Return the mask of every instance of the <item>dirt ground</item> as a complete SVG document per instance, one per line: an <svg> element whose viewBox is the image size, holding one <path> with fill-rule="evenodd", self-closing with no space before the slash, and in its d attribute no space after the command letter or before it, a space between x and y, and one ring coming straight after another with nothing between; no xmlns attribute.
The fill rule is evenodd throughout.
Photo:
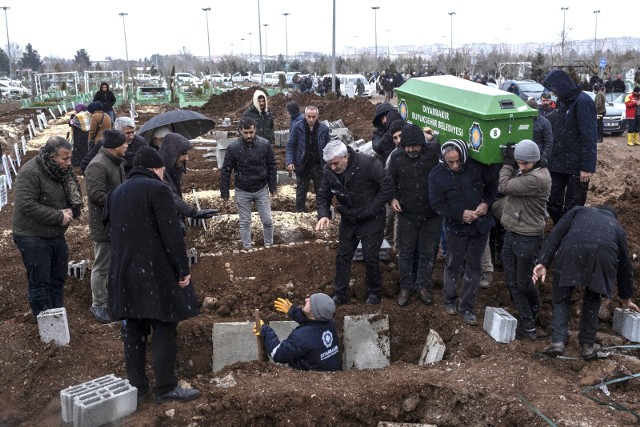
<svg viewBox="0 0 640 427"><path fill-rule="evenodd" d="M217 322L251 321L254 308L259 308L265 321L286 319L272 308L273 300L283 295L300 304L308 294L321 291L331 294L336 249L337 221L327 232L315 232L315 214L292 214L296 192L291 185L283 185L273 201L276 245L262 250L262 235L254 217L256 251L240 251L237 215L233 206L219 217L209 220L206 233L201 227L188 229L187 246L196 248L200 256L191 274L200 302L212 298L200 315L178 325L178 376L203 391L201 397L188 403L141 403L135 413L113 425L124 426L375 426L381 421L428 423L440 426L544 426L549 424L533 412L533 407L559 426L632 426L640 419L630 413L593 402L589 397L607 400L601 391L587 391L583 388L611 379L640 372L640 352L636 349L617 349L608 358L587 363L579 359L548 359L536 354L546 345L550 331L550 284L541 287L542 305L538 340L498 344L479 326L467 326L459 316L445 315L442 304L442 261L439 256L434 273L434 305L424 307L414 295L409 307L399 308L394 300L399 289L395 254L382 264L383 302L377 306L364 306L364 266L354 261L352 299L336 311L340 336L344 315L379 314L389 315L392 365L383 369L326 373L300 372L266 362L238 363L212 373L212 325ZM59 390L111 373L126 378L119 324L101 325L90 315L91 293L88 274L82 279L69 279L65 286L65 301L71 337L70 345L63 347L42 343L28 304L25 270L11 236L11 204L0 212L1 237L0 242L0 355L0 426L63 426ZM598 148L598 169L592 180L587 204L610 203L617 207L621 222L627 231L632 255L640 250L637 168L640 147L627 147L623 137L607 137ZM305 95L296 97L301 106L311 103L319 105L321 118L344 121L357 138L370 139L374 104L365 100L328 100ZM194 150L182 187L189 200L194 189L203 207L222 207L219 197L219 173L215 163L204 159L200 150ZM225 116L237 121L251 99L251 92L234 91L215 98L199 110L220 124ZM485 306L501 306L515 313L499 267L491 287L478 293L477 312L481 326ZM85 212L80 221L67 231L71 260L93 259ZM607 386L612 400L640 413L640 380L634 379ZM0 113L2 149L5 154L24 130L16 120L30 115L26 111ZM417 365L430 329L437 331L447 345L443 361L429 366ZM630 344L611 331L612 312L619 304L614 300L602 309L598 341L605 346ZM284 96L278 95L269 100L280 130L288 127ZM567 356L579 357L576 320L581 305L575 303ZM66 120L60 119L29 145L33 150L51 134L66 135ZM155 113L140 110L140 125ZM277 148L280 169L284 167L282 148Z"/></svg>

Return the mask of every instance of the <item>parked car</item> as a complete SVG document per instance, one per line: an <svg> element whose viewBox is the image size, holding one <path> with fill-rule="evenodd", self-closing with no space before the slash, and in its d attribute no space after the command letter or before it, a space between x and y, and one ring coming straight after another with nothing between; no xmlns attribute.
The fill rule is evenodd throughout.
<svg viewBox="0 0 640 427"><path fill-rule="evenodd" d="M3 96L7 97L16 98L20 98L24 95L31 95L31 90L21 85L15 85L15 80L13 85L8 83L5 79L0 82L0 92Z"/></svg>
<svg viewBox="0 0 640 427"><path fill-rule="evenodd" d="M500 84L499 89L506 91L509 91L509 89L513 84L517 88L518 92L517 94L526 101L529 97L533 97L537 100L539 100L543 92L547 91L543 85L533 80L507 80Z"/></svg>
<svg viewBox="0 0 640 427"><path fill-rule="evenodd" d="M204 76L202 81L208 81L211 83L222 83L227 80L225 78L222 74L216 73L213 74Z"/></svg>
<svg viewBox="0 0 640 427"><path fill-rule="evenodd" d="M149 74L142 73L138 73L135 78L136 82L139 84L146 84L151 83L151 82L153 79L151 75Z"/></svg>
<svg viewBox="0 0 640 427"><path fill-rule="evenodd" d="M176 73L174 77L175 77L175 81L179 84L190 84L196 86L198 86L202 84L202 80L196 77L189 73L186 73L182 72L180 73Z"/></svg>
<svg viewBox="0 0 640 427"><path fill-rule="evenodd" d="M622 134L627 128L626 117L625 111L615 107L613 103L607 101L606 106L606 112L603 121L604 134L618 135ZM583 91L588 95L595 101L595 92Z"/></svg>
<svg viewBox="0 0 640 427"><path fill-rule="evenodd" d="M237 72L232 75L231 80L234 82L247 82L251 81L251 75L242 75L241 73Z"/></svg>

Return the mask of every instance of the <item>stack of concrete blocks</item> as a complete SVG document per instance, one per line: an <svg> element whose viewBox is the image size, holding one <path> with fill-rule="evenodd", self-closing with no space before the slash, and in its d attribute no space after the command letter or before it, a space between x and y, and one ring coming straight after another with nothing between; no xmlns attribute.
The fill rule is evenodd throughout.
<svg viewBox="0 0 640 427"><path fill-rule="evenodd" d="M344 128L346 127L341 119L337 119L339 120L328 122L330 121L325 120L321 122L325 124L326 124L329 129Z"/></svg>
<svg viewBox="0 0 640 427"><path fill-rule="evenodd" d="M237 140L237 138L223 138L217 140L216 150L216 160L218 168L222 168L227 147L233 142Z"/></svg>
<svg viewBox="0 0 640 427"><path fill-rule="evenodd" d="M38 327L41 341L46 343L51 342L57 345L62 346L68 345L70 341L70 336L66 309L62 307L42 311L38 314L37 319Z"/></svg>
<svg viewBox="0 0 640 427"><path fill-rule="evenodd" d="M379 252L379 260L390 260L390 251L391 247L386 239L383 239ZM354 254L353 260L358 261L362 261L363 259L362 242L360 241L358 245Z"/></svg>
<svg viewBox="0 0 640 427"><path fill-rule="evenodd" d="M213 351L212 360L213 371L216 372L222 369L226 366L237 362L258 360L257 338L252 334L253 322L229 322L227 323L214 323L213 327L212 336ZM299 325L293 321L274 321L269 324L278 336L281 341L287 338L290 333Z"/></svg>
<svg viewBox="0 0 640 427"><path fill-rule="evenodd" d="M75 427L88 427L99 426L119 420L135 412L137 408L137 389L129 384L129 381L111 374L62 390L60 394L62 417L65 422L73 422Z"/></svg>
<svg viewBox="0 0 640 427"><path fill-rule="evenodd" d="M353 142L349 144L350 147L354 149L354 151L373 156L376 154L373 149L372 146L372 141L370 141L366 142L363 138Z"/></svg>
<svg viewBox="0 0 640 427"><path fill-rule="evenodd" d="M632 342L640 342L640 313L627 309L616 308L614 311L613 322L613 331L617 333Z"/></svg>
<svg viewBox="0 0 640 427"><path fill-rule="evenodd" d="M88 264L87 260L83 260L78 263L71 261L68 264L68 277L79 279L83 279L87 269L87 264Z"/></svg>
<svg viewBox="0 0 640 427"><path fill-rule="evenodd" d="M345 316L343 329L344 339L343 370L358 369L369 369L382 368L390 364L390 350L389 321L387 315L377 314L371 314L369 315Z"/></svg>
<svg viewBox="0 0 640 427"><path fill-rule="evenodd" d="M277 184L280 185L285 185L289 183L289 172L287 171L277 171Z"/></svg>
<svg viewBox="0 0 640 427"><path fill-rule="evenodd" d="M483 329L495 340L500 343L508 343L514 340L517 326L517 320L503 308L489 307L487 306L485 310L485 315L483 323Z"/></svg>
<svg viewBox="0 0 640 427"><path fill-rule="evenodd" d="M442 339L437 332L431 329L428 335L419 363L419 365L423 365L438 362L442 360L446 349L446 347Z"/></svg>
<svg viewBox="0 0 640 427"><path fill-rule="evenodd" d="M288 130L279 130L281 131L276 131L274 132L275 138L275 146L282 147L286 147L287 144L289 140L290 135L290 131Z"/></svg>
<svg viewBox="0 0 640 427"><path fill-rule="evenodd" d="M189 267L193 266L198 260L198 256L197 252L195 248L189 248L191 249L187 250L187 256L189 263Z"/></svg>
<svg viewBox="0 0 640 427"><path fill-rule="evenodd" d="M338 140L342 141L346 145L350 145L354 140L353 135L348 128L336 128L330 130L330 140Z"/></svg>

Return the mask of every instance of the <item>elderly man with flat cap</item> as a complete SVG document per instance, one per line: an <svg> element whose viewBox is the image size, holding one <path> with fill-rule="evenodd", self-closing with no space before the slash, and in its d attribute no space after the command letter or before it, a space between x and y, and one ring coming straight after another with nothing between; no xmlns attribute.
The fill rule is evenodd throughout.
<svg viewBox="0 0 640 427"><path fill-rule="evenodd" d="M305 305L301 308L293 304L287 299L279 298L274 302L274 306L277 311L284 313L299 324L284 341L280 341L271 327L261 321L258 329L254 323L253 333L263 339L267 352L276 363L285 363L295 369L310 371L340 371L340 356L337 331L333 316L336 308L333 299L324 293L316 293L305 299Z"/></svg>

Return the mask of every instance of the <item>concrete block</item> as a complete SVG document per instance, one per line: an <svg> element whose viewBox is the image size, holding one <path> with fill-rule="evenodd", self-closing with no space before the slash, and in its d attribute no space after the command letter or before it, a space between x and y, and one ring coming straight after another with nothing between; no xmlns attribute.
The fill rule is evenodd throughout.
<svg viewBox="0 0 640 427"><path fill-rule="evenodd" d="M286 146L289 140L290 135L290 131L288 130L281 130L279 131L275 131L274 134L275 138L274 142L275 146L283 147L287 147Z"/></svg>
<svg viewBox="0 0 640 427"><path fill-rule="evenodd" d="M277 171L277 184L280 185L285 185L289 183L289 172L287 171Z"/></svg>
<svg viewBox="0 0 640 427"><path fill-rule="evenodd" d="M41 312L37 316L38 327L41 340L46 343L51 342L60 346L68 345L70 341L69 329L67 316L65 307L46 310Z"/></svg>
<svg viewBox="0 0 640 427"><path fill-rule="evenodd" d="M347 128L335 128L330 130L330 138L339 140L348 145L354 140L353 135L349 129Z"/></svg>
<svg viewBox="0 0 640 427"><path fill-rule="evenodd" d="M329 122L328 120L323 121L329 128L330 129L341 128L345 128L345 126L342 120L341 119L337 119L339 120Z"/></svg>
<svg viewBox="0 0 640 427"><path fill-rule="evenodd" d="M383 239L379 252L379 260L390 260L390 251L391 247L386 239ZM360 241L358 245L354 254L353 260L357 261L361 261L364 259L362 249L362 242Z"/></svg>
<svg viewBox="0 0 640 427"><path fill-rule="evenodd" d="M272 328L279 338L281 342L282 341L287 338L292 331L298 326L298 323L294 321L273 321L268 324ZM273 362L273 360L269 354L269 360Z"/></svg>
<svg viewBox="0 0 640 427"><path fill-rule="evenodd" d="M233 142L239 138L224 138L217 141L216 161L218 166L218 168L222 168L227 147Z"/></svg>
<svg viewBox="0 0 640 427"><path fill-rule="evenodd" d="M445 352L446 347L442 339L437 332L431 329L428 335L419 363L421 365L438 362L442 360Z"/></svg>
<svg viewBox="0 0 640 427"><path fill-rule="evenodd" d="M640 313L635 312L628 309L623 309L617 308L614 310L613 323L613 329L614 331L628 340L634 342L640 342Z"/></svg>
<svg viewBox="0 0 640 427"><path fill-rule="evenodd" d="M356 152L360 152L364 154L372 156L376 154L375 153L372 147L372 142L370 141L358 146L355 150Z"/></svg>
<svg viewBox="0 0 640 427"><path fill-rule="evenodd" d="M503 308L490 307L486 307L485 311L485 315L483 323L483 328L495 341L502 343L509 343L515 339L515 333L517 324L517 320Z"/></svg>
<svg viewBox="0 0 640 427"><path fill-rule="evenodd" d="M97 389L106 387L122 380L113 374L110 374L105 376L85 382L81 384L69 387L61 391L60 392L61 407L62 417L65 422L72 422L74 418L73 414L74 412L74 402L75 398L92 392Z"/></svg>
<svg viewBox="0 0 640 427"><path fill-rule="evenodd" d="M344 343L343 370L360 369L382 368L390 364L390 352L389 321L387 315L377 314L372 314L368 315L345 316L344 321Z"/></svg>
<svg viewBox="0 0 640 427"><path fill-rule="evenodd" d="M191 249L187 250L187 255L190 267L196 263L197 263L198 259L198 255L196 249L194 248L189 248Z"/></svg>
<svg viewBox="0 0 640 427"><path fill-rule="evenodd" d="M252 334L253 322L227 322L223 323L214 323L212 333L212 341L213 349L212 362L213 372L217 372L226 366L241 361L251 361L258 360L258 353L256 337Z"/></svg>
<svg viewBox="0 0 640 427"><path fill-rule="evenodd" d="M137 407L137 389L129 384L128 380L122 379L104 387L98 388L88 393L79 396L74 399L74 409L73 416L74 427L88 427L99 426L116 421L129 415L136 411Z"/></svg>

